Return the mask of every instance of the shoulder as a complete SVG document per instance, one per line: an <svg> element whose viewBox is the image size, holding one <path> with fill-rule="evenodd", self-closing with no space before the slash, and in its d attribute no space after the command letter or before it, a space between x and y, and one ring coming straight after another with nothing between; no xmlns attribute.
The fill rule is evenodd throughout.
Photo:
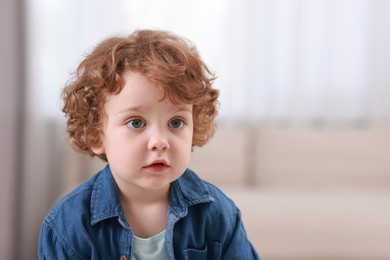
<svg viewBox="0 0 390 260"><path fill-rule="evenodd" d="M50 258L64 258L81 259L80 253L74 245L73 240L79 235L77 235L80 230L85 230L85 226L89 225L90 219L90 206L91 196L97 176L96 175L66 195L56 203L49 213L44 219L42 225L39 237L39 248L38 246L39 259Z"/></svg>
<svg viewBox="0 0 390 260"><path fill-rule="evenodd" d="M53 220L60 219L64 218L64 222L68 218L72 217L73 219L75 216L75 214L80 215L85 215L86 212L89 212L90 206L91 196L94 185L99 174L97 174L67 194L56 203L46 217L44 221L47 222L52 222Z"/></svg>
<svg viewBox="0 0 390 260"><path fill-rule="evenodd" d="M105 250L104 245L111 243L118 246L118 240L122 236L115 236L112 234L118 234L122 232L121 226L117 220L120 215L122 215L115 181L108 166L93 177L68 194L55 205L46 217L43 222L39 239L39 249L40 255L54 255L48 259L63 259L58 252L63 252L67 255L66 259L90 259L92 255L99 255L104 259L112 259L112 253L119 254L118 247L112 247L110 251Z"/></svg>
<svg viewBox="0 0 390 260"><path fill-rule="evenodd" d="M223 192L220 188L213 184L207 181L203 180L204 184L205 184L209 191L211 196L214 198L214 202L213 202L216 206L221 207L226 211L227 210L232 212L230 213L234 213L237 209L237 207L233 200Z"/></svg>

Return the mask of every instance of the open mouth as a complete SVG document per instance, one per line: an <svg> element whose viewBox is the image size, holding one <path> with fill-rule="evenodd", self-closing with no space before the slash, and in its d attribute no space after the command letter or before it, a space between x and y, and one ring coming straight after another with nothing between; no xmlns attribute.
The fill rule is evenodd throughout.
<svg viewBox="0 0 390 260"><path fill-rule="evenodd" d="M156 162L154 163L153 163L145 167L143 167L149 171L154 172L161 172L165 170L170 167L164 162Z"/></svg>
<svg viewBox="0 0 390 260"><path fill-rule="evenodd" d="M153 165L157 166L164 166L166 164L162 163L156 163L152 164L153 167Z"/></svg>

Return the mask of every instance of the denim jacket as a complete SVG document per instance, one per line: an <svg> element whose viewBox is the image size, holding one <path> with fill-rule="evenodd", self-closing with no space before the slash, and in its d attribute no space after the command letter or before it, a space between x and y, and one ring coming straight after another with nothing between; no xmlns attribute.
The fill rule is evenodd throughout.
<svg viewBox="0 0 390 260"><path fill-rule="evenodd" d="M126 221L120 204L117 187L108 165L100 172L60 200L53 208L44 221L40 232L38 254L40 259L131 259L133 234L131 228ZM171 184L169 208L168 210L165 242L169 259L259 259L258 255L248 239L242 222L240 212L233 202L214 186L202 180L188 168L182 176Z"/></svg>

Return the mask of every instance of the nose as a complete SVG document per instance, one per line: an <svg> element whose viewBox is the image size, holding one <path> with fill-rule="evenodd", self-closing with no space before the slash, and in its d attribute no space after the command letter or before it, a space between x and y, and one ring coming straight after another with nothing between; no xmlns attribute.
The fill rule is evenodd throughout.
<svg viewBox="0 0 390 260"><path fill-rule="evenodd" d="M167 135L164 130L160 129L155 129L151 130L151 133L148 145L148 149L152 151L162 151L167 150L170 148Z"/></svg>

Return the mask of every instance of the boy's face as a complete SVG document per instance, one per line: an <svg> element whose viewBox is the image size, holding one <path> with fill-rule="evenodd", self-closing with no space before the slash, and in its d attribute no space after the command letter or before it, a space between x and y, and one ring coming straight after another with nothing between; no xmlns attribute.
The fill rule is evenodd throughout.
<svg viewBox="0 0 390 260"><path fill-rule="evenodd" d="M141 74L130 71L125 71L122 76L125 84L120 94L108 96L104 107L106 116L104 121L102 142L101 146L93 147L92 150L97 154L105 153L114 177L120 189L132 187L144 190L158 190L168 188L170 183L181 176L189 163L191 153L193 130L192 105L186 104L172 104L168 98L161 100L164 93L162 88L150 82Z"/></svg>

